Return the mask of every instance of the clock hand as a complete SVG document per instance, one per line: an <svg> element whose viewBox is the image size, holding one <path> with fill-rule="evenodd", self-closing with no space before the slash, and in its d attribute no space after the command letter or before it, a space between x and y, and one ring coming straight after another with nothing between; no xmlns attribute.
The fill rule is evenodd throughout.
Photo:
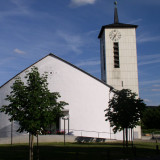
<svg viewBox="0 0 160 160"><path fill-rule="evenodd" d="M113 39L115 38L117 34L114 34Z"/></svg>

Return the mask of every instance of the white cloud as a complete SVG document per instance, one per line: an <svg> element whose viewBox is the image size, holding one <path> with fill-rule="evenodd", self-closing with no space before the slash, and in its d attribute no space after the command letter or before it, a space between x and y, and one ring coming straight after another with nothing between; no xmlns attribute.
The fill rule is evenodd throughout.
<svg viewBox="0 0 160 160"><path fill-rule="evenodd" d="M14 4L16 6L16 10L20 12L18 13L29 14L30 14L29 3L29 2L25 0L21 1L23 0L11 0L12 4Z"/></svg>
<svg viewBox="0 0 160 160"><path fill-rule="evenodd" d="M160 63L160 54L154 54L150 55L143 55L139 57L138 58L138 66L150 64Z"/></svg>
<svg viewBox="0 0 160 160"><path fill-rule="evenodd" d="M9 62L13 61L14 58L12 57L6 57L8 58L4 58L0 60L0 67L2 65L3 66L7 63L11 63Z"/></svg>
<svg viewBox="0 0 160 160"><path fill-rule="evenodd" d="M5 20L9 17L22 16L29 16L31 18L41 19L52 18L57 19L57 15L55 16L48 14L47 12L35 10L32 9L32 4L36 3L34 1L22 0L10 0L8 6L10 6L3 9L5 10L0 11L0 21Z"/></svg>
<svg viewBox="0 0 160 160"><path fill-rule="evenodd" d="M156 41L160 41L160 36L151 36L147 34L141 34L141 35L137 37L137 42L139 43L152 42Z"/></svg>
<svg viewBox="0 0 160 160"><path fill-rule="evenodd" d="M86 33L88 36L95 35L95 34L98 35L99 31L99 29L95 30L92 30Z"/></svg>
<svg viewBox="0 0 160 160"><path fill-rule="evenodd" d="M20 54L25 54L25 52L21 50L16 48L15 50L14 48L14 52Z"/></svg>
<svg viewBox="0 0 160 160"><path fill-rule="evenodd" d="M142 81L138 83L141 85L147 85L160 83L160 80L151 80L149 81Z"/></svg>
<svg viewBox="0 0 160 160"><path fill-rule="evenodd" d="M140 17L139 19L133 20L127 23L131 24L135 24L142 21L142 19Z"/></svg>
<svg viewBox="0 0 160 160"><path fill-rule="evenodd" d="M144 102L150 102L152 101L148 99L144 99Z"/></svg>
<svg viewBox="0 0 160 160"><path fill-rule="evenodd" d="M98 73L99 75L100 71L99 69L95 70L96 69L92 70L87 71L91 74L97 74ZM98 78L98 77L97 76L97 78Z"/></svg>
<svg viewBox="0 0 160 160"><path fill-rule="evenodd" d="M81 49L80 49L83 44L83 39L78 35L69 34L69 33L61 31L57 31L57 33L58 37L62 39L61 43L65 43L66 48L64 49L68 49L67 50L75 52L76 54L80 54L82 53Z"/></svg>
<svg viewBox="0 0 160 160"><path fill-rule="evenodd" d="M70 5L70 6L75 7L77 7L90 4L94 4L97 0L71 0Z"/></svg>
<svg viewBox="0 0 160 160"><path fill-rule="evenodd" d="M92 66L99 65L100 64L100 60L89 60L85 61L82 61L76 64L76 66L80 67L85 66Z"/></svg>
<svg viewBox="0 0 160 160"><path fill-rule="evenodd" d="M152 91L156 92L160 92L160 89L152 89Z"/></svg>
<svg viewBox="0 0 160 160"><path fill-rule="evenodd" d="M160 84L156 84L154 85L152 86L154 87L160 87Z"/></svg>
<svg viewBox="0 0 160 160"><path fill-rule="evenodd" d="M144 60L148 59L151 60L149 59L156 58L160 58L160 54L149 54L147 55L143 55L138 57L139 59L143 60L146 59Z"/></svg>
<svg viewBox="0 0 160 160"><path fill-rule="evenodd" d="M12 6L7 9L6 7L5 10L1 11L0 12L0 20L5 20L7 16L8 17L18 15L18 16L27 15L31 16L35 15L33 14L32 13L29 7L30 7L31 0L30 2L26 0L10 0L10 5L7 6Z"/></svg>
<svg viewBox="0 0 160 160"><path fill-rule="evenodd" d="M144 65L151 64L160 63L160 59L154 59L156 60L152 60L138 63L139 66Z"/></svg>
<svg viewBox="0 0 160 160"><path fill-rule="evenodd" d="M138 2L141 3L144 5L151 5L149 6L153 5L157 5L155 6L160 5L160 1L158 0L142 0ZM136 2L136 1L135 0L135 2Z"/></svg>
<svg viewBox="0 0 160 160"><path fill-rule="evenodd" d="M24 4L23 2L25 1L20 0L11 0L12 3L16 5L16 6L21 8L22 6L23 8Z"/></svg>

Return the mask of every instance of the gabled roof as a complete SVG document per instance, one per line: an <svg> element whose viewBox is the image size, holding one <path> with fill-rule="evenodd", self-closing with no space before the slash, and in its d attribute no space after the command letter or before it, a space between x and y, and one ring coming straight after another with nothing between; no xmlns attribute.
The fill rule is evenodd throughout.
<svg viewBox="0 0 160 160"><path fill-rule="evenodd" d="M93 78L103 84L107 86L111 89L113 89L113 87L109 85L97 78L93 76L85 71L70 63L55 55L51 53L47 55L36 62L31 65L25 69L23 70L12 78L5 83L1 86L0 87L1 88L6 85L6 84L12 80L16 77L20 75L20 74L28 69L33 66L37 63L41 61L47 57L50 56L55 58L65 63L78 70L91 77L92 78Z"/></svg>

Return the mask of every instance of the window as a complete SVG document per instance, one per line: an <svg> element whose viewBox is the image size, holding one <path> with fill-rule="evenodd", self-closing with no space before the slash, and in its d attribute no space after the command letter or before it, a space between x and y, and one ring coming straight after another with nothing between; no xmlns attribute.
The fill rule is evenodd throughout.
<svg viewBox="0 0 160 160"><path fill-rule="evenodd" d="M119 59L119 46L118 42L114 42L113 45L114 61L114 68L120 68Z"/></svg>
<svg viewBox="0 0 160 160"><path fill-rule="evenodd" d="M106 68L105 62L106 64L105 60L106 62L105 53L105 47L103 45L103 62L104 72Z"/></svg>

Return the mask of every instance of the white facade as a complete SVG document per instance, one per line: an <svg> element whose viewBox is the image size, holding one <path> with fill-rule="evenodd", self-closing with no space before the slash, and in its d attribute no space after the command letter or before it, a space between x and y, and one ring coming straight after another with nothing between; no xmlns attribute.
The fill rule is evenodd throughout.
<svg viewBox="0 0 160 160"><path fill-rule="evenodd" d="M38 67L40 73L48 72L48 76L49 88L51 92L59 92L61 96L61 100L62 100L70 104L65 107L64 111L69 112L69 125L66 119L66 126L67 132L69 126L69 130L70 134L77 136L99 137L104 138L120 139L122 138L121 134L114 135L110 127L109 122L105 122L105 113L104 111L107 107L109 99L110 93L110 87L99 80L93 77L88 74L65 61L51 54L34 64L34 66ZM4 113L0 113L0 133L5 133L0 135L4 137L6 136L10 136L11 124L8 119L8 117ZM11 90L10 88L14 81L14 78L13 78L0 88L0 106L4 105L8 103L4 100L7 94L9 94ZM63 131L64 124L64 120L61 119L60 127ZM18 75L24 80L25 70ZM14 136L18 133L14 132ZM31 69L29 67L27 70Z"/></svg>
<svg viewBox="0 0 160 160"><path fill-rule="evenodd" d="M101 30L101 35L99 36L100 40L100 46L101 52L100 50L101 58L101 77L102 81L103 81L110 85L114 88L118 90L125 89L131 89L133 93L134 91L139 96L138 76L137 61L137 57L136 36L136 26L127 25L126 23L125 27L124 29L123 24L118 24L118 25L122 27L117 27L116 24L113 24L108 26L104 26L104 30ZM119 65L117 68L114 65L114 43L118 43ZM138 126L134 129L136 136L136 137L141 138L141 128L142 127ZM111 35L112 32L115 32L115 34ZM120 35L119 37L116 35Z"/></svg>
<svg viewBox="0 0 160 160"><path fill-rule="evenodd" d="M40 60L34 64L34 66L38 67L40 73L48 72L48 78L49 88L51 92L59 92L62 100L70 104L64 108L64 113L69 114L69 120L66 120L66 133L68 130L71 135L80 136L94 137L114 139L123 139L122 133L113 134L113 132L108 121L106 122L105 114L104 110L107 108L109 100L112 96L110 90L112 87L119 90L124 89L130 89L138 94L139 94L138 85L137 55L136 42L136 34L135 30L137 26L133 25L123 24L119 23L118 20L117 10L115 8L115 23L110 25L102 26L99 36L100 40L101 70L101 75L102 81L97 79L73 65L54 55L50 54ZM0 113L0 137L9 137L11 129L11 124L8 119L9 117L4 114L5 113ZM4 100L11 90L10 86L11 87L14 82L14 78L8 81L7 83L0 87L0 106L8 104L8 102ZM117 58L115 54L115 43L118 44L118 66L115 67L115 57ZM134 131L135 138L141 138L141 130L138 126ZM30 69L33 65L16 76L21 77L24 82L25 71ZM60 119L60 129L64 131L64 120ZM19 126L14 122L14 130ZM14 136L18 134L17 132L14 132Z"/></svg>
<svg viewBox="0 0 160 160"><path fill-rule="evenodd" d="M117 10L115 7L115 21L114 23L109 25L104 26L103 25L98 38L100 38L100 44L101 66L101 77L102 81L106 82L106 84L110 85L114 88L118 90L125 89L129 89L133 92L137 93L138 97L139 95L138 76L137 57L136 36L136 30L137 26L135 25L125 24L119 23ZM134 134L136 134L136 137L141 138L141 128L142 127L138 126L134 129Z"/></svg>
<svg viewBox="0 0 160 160"><path fill-rule="evenodd" d="M106 28L104 31L102 36L100 40L101 42L101 57L102 65L101 63L102 76L102 80L107 82L106 83L112 86L116 89L120 90L124 88L125 89L130 89L138 94L139 94L138 83L138 79L137 60L137 56L136 39L136 35L135 28ZM115 68L114 65L114 46L113 46L116 41L119 45L119 68ZM115 30L121 34L121 38L115 41L110 38L110 33L114 30ZM103 52L105 52L105 59L104 57ZM105 66L104 68L104 64L105 62Z"/></svg>

